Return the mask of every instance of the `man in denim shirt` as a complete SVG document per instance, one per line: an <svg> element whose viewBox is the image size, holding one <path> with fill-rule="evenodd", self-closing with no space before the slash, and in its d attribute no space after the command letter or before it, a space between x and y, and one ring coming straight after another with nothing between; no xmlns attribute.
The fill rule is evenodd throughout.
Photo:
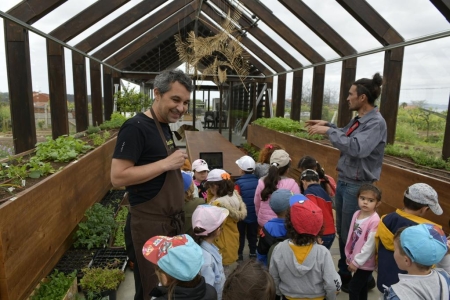
<svg viewBox="0 0 450 300"><path fill-rule="evenodd" d="M375 100L380 96L382 80L380 73L376 73L372 79L365 78L357 80L351 86L347 100L351 111L357 111L358 115L348 124L343 128L338 128L333 124L323 120L312 120L306 121L309 134L318 134L327 135L332 145L341 151L337 167L338 175L338 180L335 199L337 233L339 237L340 259L338 263L339 273L342 280L342 290L346 293L348 283L351 278L351 273L347 268L346 259L344 250L353 213L358 209L357 191L362 184L369 183L379 180L381 171L387 135L386 123L375 105ZM371 277L370 289L376 285Z"/></svg>

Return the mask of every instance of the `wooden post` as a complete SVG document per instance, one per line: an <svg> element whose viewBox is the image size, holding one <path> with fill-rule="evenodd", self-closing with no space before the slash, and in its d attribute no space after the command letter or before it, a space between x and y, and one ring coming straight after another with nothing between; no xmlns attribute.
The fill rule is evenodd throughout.
<svg viewBox="0 0 450 300"><path fill-rule="evenodd" d="M76 131L79 132L83 131L87 129L89 125L89 117L88 106L87 89L86 66L86 60L84 56L76 52L72 51L73 78L74 86L74 95L75 111Z"/></svg>
<svg viewBox="0 0 450 300"><path fill-rule="evenodd" d="M302 94L303 74L303 70L299 70L301 71L294 71L293 76L292 95L291 104L291 108L290 119L300 121L301 113L301 100Z"/></svg>
<svg viewBox="0 0 450 300"><path fill-rule="evenodd" d="M113 112L114 100L113 94L114 94L112 78L112 70L108 67L102 66L103 68L103 83L104 105L104 114L105 120L110 120Z"/></svg>
<svg viewBox="0 0 450 300"><path fill-rule="evenodd" d="M325 65L322 65L314 67L313 76L312 92L311 99L311 114L310 118L314 120L315 119L321 119L322 114L323 102L324 89L325 73Z"/></svg>
<svg viewBox="0 0 450 300"><path fill-rule="evenodd" d="M450 95L449 98L447 114L445 129L443 144L442 153L442 158L447 161L450 157Z"/></svg>
<svg viewBox="0 0 450 300"><path fill-rule="evenodd" d="M32 85L30 61L29 40L28 31L14 23L4 20L6 63L11 114L12 130L15 153L20 153L34 148L37 141L32 90Z"/></svg>
<svg viewBox="0 0 450 300"><path fill-rule="evenodd" d="M192 122L194 123L192 125L194 128L195 131L196 115L196 111L195 113L196 105L196 89L197 91L196 82L196 77L194 77L193 80L193 88L194 86L193 93L193 106L192 104L193 110L193 118Z"/></svg>
<svg viewBox="0 0 450 300"><path fill-rule="evenodd" d="M230 115L228 127L229 127L229 140L232 144L232 127L233 113L232 113L234 109L233 104L234 106L233 84L232 80L230 83L229 90L230 95L229 98L229 117ZM237 99L238 101L240 100L238 99Z"/></svg>
<svg viewBox="0 0 450 300"><path fill-rule="evenodd" d="M285 106L286 90L286 84L287 74L280 74L282 75L278 75L278 81L277 96L276 113L276 117L284 117Z"/></svg>
<svg viewBox="0 0 450 300"><path fill-rule="evenodd" d="M350 121L352 117L352 111L349 110L348 102L347 101L349 89L355 80L357 62L357 58L352 58L342 62L341 82L340 89L340 95L339 100L338 111L337 126L341 128L347 125Z"/></svg>
<svg viewBox="0 0 450 300"><path fill-rule="evenodd" d="M100 65L98 62L91 59L90 62L90 71L91 91L91 95L92 117L92 126L98 126L103 123L102 99L101 84L101 74Z"/></svg>

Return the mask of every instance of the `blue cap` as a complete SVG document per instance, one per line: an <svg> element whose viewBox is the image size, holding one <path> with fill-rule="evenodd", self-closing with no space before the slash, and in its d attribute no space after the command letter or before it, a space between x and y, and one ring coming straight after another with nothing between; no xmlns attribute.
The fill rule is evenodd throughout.
<svg viewBox="0 0 450 300"><path fill-rule="evenodd" d="M289 202L290 206L292 206L297 203L302 203L307 200L308 200L308 198L302 194L295 194L290 197Z"/></svg>
<svg viewBox="0 0 450 300"><path fill-rule="evenodd" d="M290 197L294 194L289 190L285 189L279 189L275 191L274 191L271 196L269 201L269 205L274 212L276 213L280 213L287 210L289 207L289 201Z"/></svg>
<svg viewBox="0 0 450 300"><path fill-rule="evenodd" d="M189 188L193 181L192 177L188 173L182 172L181 171L182 175L184 188L184 192L186 192Z"/></svg>
<svg viewBox="0 0 450 300"><path fill-rule="evenodd" d="M181 281L190 281L199 273L204 262L202 248L187 234L172 237L162 236L157 236L153 237L146 242L143 247L142 252L145 258L154 264L158 265L161 269L169 275Z"/></svg>
<svg viewBox="0 0 450 300"><path fill-rule="evenodd" d="M447 246L447 240L445 235L441 228L436 225L428 224L419 224L421 225L412 226L407 228L401 233L400 238L401 245L404 251L412 261L427 266L431 266L441 261L448 251Z"/></svg>

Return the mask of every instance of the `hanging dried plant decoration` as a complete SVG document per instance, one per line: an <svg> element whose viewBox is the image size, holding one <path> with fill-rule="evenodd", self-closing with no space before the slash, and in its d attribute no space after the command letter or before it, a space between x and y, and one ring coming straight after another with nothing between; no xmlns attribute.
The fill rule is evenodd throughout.
<svg viewBox="0 0 450 300"><path fill-rule="evenodd" d="M223 84L227 79L227 70L234 70L243 82L249 73L250 67L248 63L248 57L240 45L241 36L239 30L234 24L237 23L241 16L237 10L232 16L229 10L226 18L221 25L222 31L215 35L210 37L196 37L194 31L189 32L184 42L181 34L175 35L176 47L180 60L186 63L188 68L193 67L195 76L200 64L205 67L202 72L201 79L205 80L205 74L213 76L213 81L218 85ZM210 61L214 61L208 65L204 65L205 61Z"/></svg>

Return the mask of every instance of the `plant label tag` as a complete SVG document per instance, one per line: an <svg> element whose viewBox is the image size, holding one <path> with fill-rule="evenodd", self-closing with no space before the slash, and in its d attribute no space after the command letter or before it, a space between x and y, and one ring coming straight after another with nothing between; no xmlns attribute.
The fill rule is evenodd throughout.
<svg viewBox="0 0 450 300"><path fill-rule="evenodd" d="M12 192L16 189L14 187L10 187L6 190L10 191L8 192Z"/></svg>
<svg viewBox="0 0 450 300"><path fill-rule="evenodd" d="M10 201L13 201L17 199L17 197L14 197L10 198Z"/></svg>
<svg viewBox="0 0 450 300"><path fill-rule="evenodd" d="M76 160L72 162L74 164L78 162L78 160Z"/></svg>
<svg viewBox="0 0 450 300"><path fill-rule="evenodd" d="M22 187L25 187L26 183L26 180L22 179L24 180L21 181Z"/></svg>

